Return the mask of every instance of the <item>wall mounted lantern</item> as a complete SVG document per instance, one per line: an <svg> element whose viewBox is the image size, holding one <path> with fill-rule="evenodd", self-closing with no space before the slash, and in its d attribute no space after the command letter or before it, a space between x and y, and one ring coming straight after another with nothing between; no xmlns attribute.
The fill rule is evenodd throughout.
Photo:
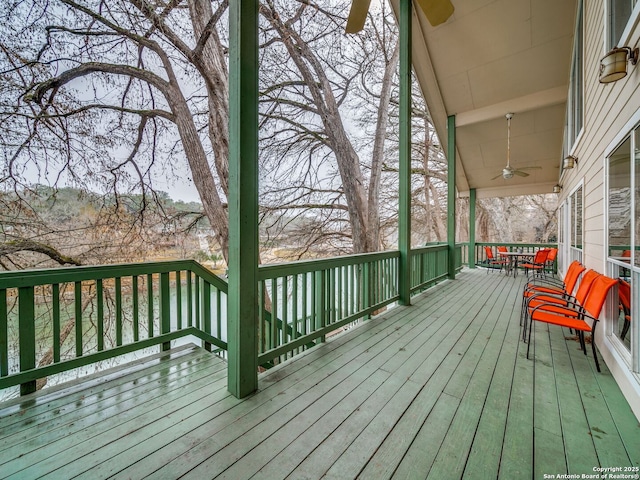
<svg viewBox="0 0 640 480"><path fill-rule="evenodd" d="M561 185L557 184L553 187L553 193L558 194L560 193L562 189Z"/></svg>
<svg viewBox="0 0 640 480"><path fill-rule="evenodd" d="M638 60L639 52L638 48L632 49L629 47L622 47L620 48L614 48L603 57L600 62L600 75L599 79L600 83L609 83L614 82L626 76L627 74L627 63L629 60L635 66Z"/></svg>
<svg viewBox="0 0 640 480"><path fill-rule="evenodd" d="M573 169L578 162L578 158L572 155L568 155L564 160L563 165L563 169Z"/></svg>

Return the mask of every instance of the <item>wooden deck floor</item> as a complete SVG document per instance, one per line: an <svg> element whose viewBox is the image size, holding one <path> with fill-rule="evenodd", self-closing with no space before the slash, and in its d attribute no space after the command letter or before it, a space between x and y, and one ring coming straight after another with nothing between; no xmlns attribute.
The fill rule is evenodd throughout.
<svg viewBox="0 0 640 480"><path fill-rule="evenodd" d="M281 479L352 478L513 479L544 478L544 474L594 474L594 467L640 467L640 427L609 373L596 374L591 355L585 358L574 341L566 341L561 328L540 326L536 332L535 361L525 359L526 345L519 340L518 314L521 279L478 270L462 272L455 282L447 282L423 294L410 308L396 308L261 376L259 393L240 401L226 393L226 365L200 348L187 348L61 388L0 404L0 478L172 479L177 478Z"/></svg>

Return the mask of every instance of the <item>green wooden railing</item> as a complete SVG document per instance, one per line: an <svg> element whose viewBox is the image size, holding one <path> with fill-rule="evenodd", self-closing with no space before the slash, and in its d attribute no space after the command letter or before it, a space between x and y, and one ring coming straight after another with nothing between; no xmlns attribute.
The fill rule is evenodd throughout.
<svg viewBox="0 0 640 480"><path fill-rule="evenodd" d="M226 350L226 303L227 283L193 260L8 272L0 273L0 389L19 385L22 395L36 390L36 380L154 346L169 349L170 341L189 336L200 338L207 349ZM388 251L259 267L259 301L261 306L257 326L259 337L258 364L268 367L322 342L328 334L366 318L398 301L399 251ZM416 248L411 253L411 292L415 294L447 278L448 252L446 244ZM456 268L461 270L466 254L466 244L456 246Z"/></svg>
<svg viewBox="0 0 640 480"><path fill-rule="evenodd" d="M201 339L207 348L226 350L226 283L194 261L177 261L58 269L5 272L0 275L0 389L20 384L22 395L36 390L35 380L157 345L168 350L171 340L192 335Z"/></svg>
<svg viewBox="0 0 640 480"><path fill-rule="evenodd" d="M373 313L398 299L397 278L399 251L353 255L320 260L261 266L259 270L259 298L262 314L258 320L259 336L259 364L265 365L274 360L280 361L323 340L327 334Z"/></svg>

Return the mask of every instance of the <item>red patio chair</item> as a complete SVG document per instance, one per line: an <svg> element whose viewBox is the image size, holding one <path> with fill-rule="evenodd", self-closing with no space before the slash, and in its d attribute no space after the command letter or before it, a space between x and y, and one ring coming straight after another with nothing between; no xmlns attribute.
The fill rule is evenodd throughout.
<svg viewBox="0 0 640 480"><path fill-rule="evenodd" d="M578 317L550 312L544 309L544 305L540 305L532 309L530 313L529 338L529 342L527 350L527 358L529 358L529 351L531 343L531 327L534 321L542 322L553 325L563 326L577 331L581 346L586 356L586 346L584 338L584 332L591 332L591 338L592 350L597 371L601 371L597 357L595 341L595 334L596 328L602 308L605 302L609 291L614 285L618 284L618 280L602 275L598 274L585 299L580 310Z"/></svg>
<svg viewBox="0 0 640 480"><path fill-rule="evenodd" d="M519 265L525 269L525 275L527 275L529 270L533 271L535 277L537 271L539 275L544 275L545 264L549 251L548 249L542 249L537 251L532 261L530 262L524 262Z"/></svg>
<svg viewBox="0 0 640 480"><path fill-rule="evenodd" d="M528 298L535 294L546 294L560 297L566 299L570 298L580 276L586 269L579 261L575 260L569 265L563 281L554 279L538 278L533 279L524 286L523 295L520 325L522 325L526 309L526 302Z"/></svg>
<svg viewBox="0 0 640 480"><path fill-rule="evenodd" d="M557 256L558 250L557 248L550 248L545 262L546 266L546 269L550 271L553 276L554 271L555 261Z"/></svg>
<svg viewBox="0 0 640 480"><path fill-rule="evenodd" d="M581 281L575 296L554 295L546 293L536 293L525 299L523 322L523 340L526 340L526 335L527 321L529 320L532 309L541 306L544 310L548 311L577 317L580 312L580 308L588 295L595 279L601 274L591 269L584 274Z"/></svg>
<svg viewBox="0 0 640 480"><path fill-rule="evenodd" d="M494 268L499 267L500 271L501 271L503 267L507 265L507 261L502 259L497 259L494 255L492 249L488 246L484 246L486 256L486 260L487 272L488 274L489 270Z"/></svg>

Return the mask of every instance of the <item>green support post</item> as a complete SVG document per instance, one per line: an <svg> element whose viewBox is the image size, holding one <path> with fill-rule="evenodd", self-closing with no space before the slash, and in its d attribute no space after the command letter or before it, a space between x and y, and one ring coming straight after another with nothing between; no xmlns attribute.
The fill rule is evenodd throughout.
<svg viewBox="0 0 640 480"><path fill-rule="evenodd" d="M399 149L399 236L398 245L400 253L399 266L399 304L404 305L410 305L411 281L411 210L410 206L411 198L411 82L412 75L411 62L411 24L412 18L411 14L412 4L411 0L400 0L399 26L400 44L399 71L399 114L400 118L399 131L400 144Z"/></svg>
<svg viewBox="0 0 640 480"><path fill-rule="evenodd" d="M475 233L476 217L475 219L476 211L476 189L470 189L469 200L469 232L468 255L468 267L474 269L476 261L475 256Z"/></svg>
<svg viewBox="0 0 640 480"><path fill-rule="evenodd" d="M258 303L258 201L258 0L232 0L229 5L230 40L229 59L230 92L229 97L229 133L230 137L229 158L229 283L228 306L228 389L235 397L242 398L254 392L258 388L257 367L258 343L257 335Z"/></svg>
<svg viewBox="0 0 640 480"><path fill-rule="evenodd" d="M447 151L448 167L447 211L447 236L448 252L449 256L448 261L448 277L455 280L455 272L456 268L455 253L456 231L455 227L456 215L455 177L456 173L455 167L456 165L456 133L455 115L448 116L448 147Z"/></svg>

